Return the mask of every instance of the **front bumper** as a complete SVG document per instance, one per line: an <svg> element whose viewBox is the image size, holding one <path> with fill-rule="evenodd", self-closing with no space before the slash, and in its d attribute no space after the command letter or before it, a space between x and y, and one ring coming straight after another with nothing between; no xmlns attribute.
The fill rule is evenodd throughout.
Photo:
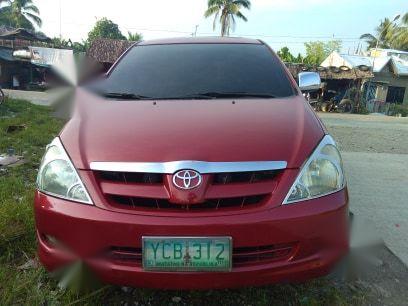
<svg viewBox="0 0 408 306"><path fill-rule="evenodd" d="M104 282L121 285L166 289L196 289L227 288L267 284L279 282L293 282L302 281L327 274L348 250L348 200L347 189L328 196L304 202L251 213L227 216L197 217L192 216L168 217L145 216L108 211L94 206L79 204L59 199L37 192L35 198L35 212L38 240L38 249L40 260L49 271L76 260L84 261ZM106 250L112 247L141 248L141 236L232 236L234 248L239 248L293 244L293 251L287 257L272 261L236 266L229 272L218 273L200 272L177 273L171 272L145 272L140 264L130 261L118 261L101 255ZM57 239L60 244L54 245L48 242L45 236L51 236Z"/></svg>

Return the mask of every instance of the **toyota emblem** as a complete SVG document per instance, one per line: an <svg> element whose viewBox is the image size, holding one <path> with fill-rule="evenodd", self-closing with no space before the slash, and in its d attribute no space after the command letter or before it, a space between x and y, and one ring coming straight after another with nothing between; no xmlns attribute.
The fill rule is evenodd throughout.
<svg viewBox="0 0 408 306"><path fill-rule="evenodd" d="M177 187L181 189L187 190L192 189L197 187L201 184L202 180L202 176L197 171L191 170L183 170L176 172L173 176L173 184Z"/></svg>

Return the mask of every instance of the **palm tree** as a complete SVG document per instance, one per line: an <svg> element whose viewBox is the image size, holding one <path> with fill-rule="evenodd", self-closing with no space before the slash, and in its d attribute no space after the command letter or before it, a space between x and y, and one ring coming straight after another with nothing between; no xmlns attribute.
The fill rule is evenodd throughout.
<svg viewBox="0 0 408 306"><path fill-rule="evenodd" d="M8 0L0 0L0 25L9 25L9 13L8 6L3 4L5 4L5 3L9 4L11 2Z"/></svg>
<svg viewBox="0 0 408 306"><path fill-rule="evenodd" d="M385 18L376 29L376 35L370 34L369 33L361 35L360 39L365 39L368 44L368 49L374 48L377 46L381 48L392 48L401 50L406 51L408 50L408 13L405 14L399 24L394 23L400 18L400 15L395 16L393 20Z"/></svg>
<svg viewBox="0 0 408 306"><path fill-rule="evenodd" d="M250 0L208 0L208 7L204 15L207 18L214 15L213 29L215 30L218 17L221 25L221 36L229 36L231 28L234 31L236 22L235 18L238 18L247 21L247 18L239 11L243 8L250 9L251 5Z"/></svg>
<svg viewBox="0 0 408 306"><path fill-rule="evenodd" d="M375 35L368 33L364 34L360 36L360 39L364 39L367 43L368 45L368 49L375 48L378 42L378 47L383 48L390 48L394 29L394 26L392 22L387 18L385 18L376 29L376 33Z"/></svg>
<svg viewBox="0 0 408 306"><path fill-rule="evenodd" d="M35 25L41 28L42 22L41 18L37 15L40 13L38 7L34 5L32 0L10 0L1 2L8 2L8 5L2 7L0 13L0 20L4 23L10 26L17 28L23 28L31 30L35 30L34 24Z"/></svg>
<svg viewBox="0 0 408 306"><path fill-rule="evenodd" d="M408 51L408 13L406 13L402 18L400 25L397 27L393 36L393 47L404 51Z"/></svg>

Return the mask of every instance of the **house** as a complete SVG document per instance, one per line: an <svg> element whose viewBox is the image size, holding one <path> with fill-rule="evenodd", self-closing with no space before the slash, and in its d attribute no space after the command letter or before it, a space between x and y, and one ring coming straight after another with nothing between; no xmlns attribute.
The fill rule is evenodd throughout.
<svg viewBox="0 0 408 306"><path fill-rule="evenodd" d="M50 43L51 39L41 33L35 32L21 28L14 28L4 25L0 25L0 47L7 47L13 49L21 48L23 47L27 47L33 43L31 42L37 42L43 44Z"/></svg>
<svg viewBox="0 0 408 306"><path fill-rule="evenodd" d="M121 55L130 47L136 42L129 41L125 40L103 39L95 39L91 44L87 52L87 56L91 58L102 65L102 70L106 72Z"/></svg>
<svg viewBox="0 0 408 306"><path fill-rule="evenodd" d="M49 38L42 34L35 33L29 30L12 28L7 26L1 25L0 28L0 86L3 88L11 88L26 89L35 84L43 81L44 71L47 67L30 61L30 52L29 47L34 44L43 46L50 42ZM14 54L25 54L21 57L17 56Z"/></svg>
<svg viewBox="0 0 408 306"><path fill-rule="evenodd" d="M392 103L399 104L408 104L408 52L388 49L376 49L370 51L370 56L342 54L337 52L333 52L322 62L321 66L329 68L336 67L358 68L372 71L374 75L373 79L366 80L363 85L363 96L365 101L368 105L373 103L382 104Z"/></svg>

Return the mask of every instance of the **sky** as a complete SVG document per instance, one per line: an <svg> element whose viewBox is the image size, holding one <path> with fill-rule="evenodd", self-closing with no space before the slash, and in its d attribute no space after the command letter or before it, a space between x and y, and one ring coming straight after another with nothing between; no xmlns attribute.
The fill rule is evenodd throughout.
<svg viewBox="0 0 408 306"><path fill-rule="evenodd" d="M408 11L408 0L251 0L252 6L250 11L243 10L244 15L248 17L248 22L238 21L235 30L231 36L242 36L262 39L275 50L279 50L282 46L288 46L292 54L304 53L304 42L318 40L327 41L333 39L340 39L344 43L342 52L351 53L358 47L360 35L364 33L373 33L375 28L383 18L388 17L392 19L396 14L402 14ZM33 0L40 10L40 16L44 22L41 31L51 37L61 37L75 41L80 41L87 38L87 34L91 30L97 19L106 17L119 25L121 30L125 35L128 31L142 33L145 40L166 37L190 36L198 24L197 36L219 35L219 26L213 32L213 18L204 18L203 14L207 6L207 0L97 0Z"/></svg>

